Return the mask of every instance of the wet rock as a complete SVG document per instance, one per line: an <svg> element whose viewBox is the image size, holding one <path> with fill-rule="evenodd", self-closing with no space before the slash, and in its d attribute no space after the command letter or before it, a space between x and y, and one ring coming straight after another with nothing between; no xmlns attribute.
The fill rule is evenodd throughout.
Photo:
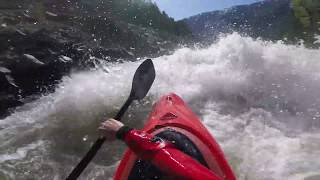
<svg viewBox="0 0 320 180"><path fill-rule="evenodd" d="M52 12L46 11L46 15L54 17L58 17L58 15Z"/></svg>
<svg viewBox="0 0 320 180"><path fill-rule="evenodd" d="M23 54L23 55L29 62L30 63L35 64L33 65L40 66L45 64L39 60L32 55L28 54Z"/></svg>
<svg viewBox="0 0 320 180"><path fill-rule="evenodd" d="M17 106L22 104L19 100L18 93L19 95L18 88L18 87L15 82L11 75L11 70L8 69L4 67L0 67L0 118L5 115L9 113L9 108Z"/></svg>
<svg viewBox="0 0 320 180"><path fill-rule="evenodd" d="M5 74L10 73L12 72L8 69L4 67L1 67L0 65L0 73L4 73Z"/></svg>
<svg viewBox="0 0 320 180"><path fill-rule="evenodd" d="M34 26L27 23L23 26L14 26L10 25L0 27L0 105L0 115L7 114L10 108L21 105L24 99L31 95L52 92L57 84L63 76L68 74L71 69L83 69L92 67L96 64L88 57L93 56L101 57L102 60L107 60L103 57L110 57L108 60L120 58L133 58L125 49L119 48L104 48L93 44L87 39L89 36L80 31L69 26L61 26L53 27L46 25L43 26L39 25ZM2 23L0 19L0 24L4 24L8 22Z"/></svg>
<svg viewBox="0 0 320 180"><path fill-rule="evenodd" d="M59 60L66 63L67 62L72 62L72 59L69 57L62 55L59 57Z"/></svg>

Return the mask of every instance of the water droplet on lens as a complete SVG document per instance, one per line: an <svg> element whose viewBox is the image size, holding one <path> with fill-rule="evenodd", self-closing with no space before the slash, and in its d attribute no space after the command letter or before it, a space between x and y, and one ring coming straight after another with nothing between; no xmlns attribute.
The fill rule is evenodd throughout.
<svg viewBox="0 0 320 180"><path fill-rule="evenodd" d="M82 139L84 142L88 140L88 135L85 135Z"/></svg>

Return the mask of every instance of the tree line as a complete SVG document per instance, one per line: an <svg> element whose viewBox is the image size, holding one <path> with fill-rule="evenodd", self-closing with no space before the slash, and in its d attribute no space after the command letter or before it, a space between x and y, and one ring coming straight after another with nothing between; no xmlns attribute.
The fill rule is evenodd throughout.
<svg viewBox="0 0 320 180"><path fill-rule="evenodd" d="M306 30L307 29L308 29L314 32L320 31L320 1L318 0L292 0L292 6L296 17Z"/></svg>

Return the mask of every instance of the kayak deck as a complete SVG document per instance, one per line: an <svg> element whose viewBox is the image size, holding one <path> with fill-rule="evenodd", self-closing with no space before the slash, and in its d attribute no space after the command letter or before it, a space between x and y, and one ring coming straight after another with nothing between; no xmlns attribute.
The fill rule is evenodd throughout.
<svg viewBox="0 0 320 180"><path fill-rule="evenodd" d="M175 132L175 134L180 134L188 139L190 142L186 140L188 147L194 145L196 150L190 150L191 152L198 151L198 154L189 154L187 150L185 152L214 172L223 179L228 180L232 180L236 178L231 168L225 158L223 153L218 144L194 113L187 106L180 97L172 93L164 96L155 104L151 113L143 129L144 131L161 137L161 134L169 134L166 132ZM121 180L128 179L128 177L132 177L132 173L141 161L129 148L124 155L116 172L114 179L117 180ZM162 138L170 140L170 138L162 137Z"/></svg>

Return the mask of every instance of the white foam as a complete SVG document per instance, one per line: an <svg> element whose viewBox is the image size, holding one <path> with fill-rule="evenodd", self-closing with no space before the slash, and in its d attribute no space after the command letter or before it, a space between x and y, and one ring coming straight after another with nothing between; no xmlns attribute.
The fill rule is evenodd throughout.
<svg viewBox="0 0 320 180"><path fill-rule="evenodd" d="M7 161L18 160L20 160L26 158L28 152L31 150L35 149L39 147L43 144L43 141L37 141L37 142L29 144L26 146L18 148L15 152L3 154L0 155L0 163L3 163Z"/></svg>
<svg viewBox="0 0 320 180"><path fill-rule="evenodd" d="M231 34L217 43L205 49L192 50L187 48L178 50L172 55L155 59L155 62L158 76L152 92L159 95L171 91L176 92L188 100L195 99L221 101L233 106L238 103L236 108L259 107L275 113L279 120L284 121L289 125L295 128L307 129L313 127L320 127L320 121L319 117L320 111L320 76L320 51L307 49L303 47L285 45L280 42L275 43L241 37L239 34ZM301 123L302 118L306 121ZM296 124L301 127L295 127Z"/></svg>
<svg viewBox="0 0 320 180"><path fill-rule="evenodd" d="M229 115L222 115L218 113L220 107L215 104L208 104L203 114L204 123L216 138L219 142L236 173L239 179L259 179L263 180L272 179L291 179L295 178L302 179L312 175L320 175L318 171L320 164L317 158L320 154L320 133L304 133L294 137L289 137L279 130L268 126L268 121L274 121L273 117L270 113L260 109L252 109L238 117L233 117Z"/></svg>

